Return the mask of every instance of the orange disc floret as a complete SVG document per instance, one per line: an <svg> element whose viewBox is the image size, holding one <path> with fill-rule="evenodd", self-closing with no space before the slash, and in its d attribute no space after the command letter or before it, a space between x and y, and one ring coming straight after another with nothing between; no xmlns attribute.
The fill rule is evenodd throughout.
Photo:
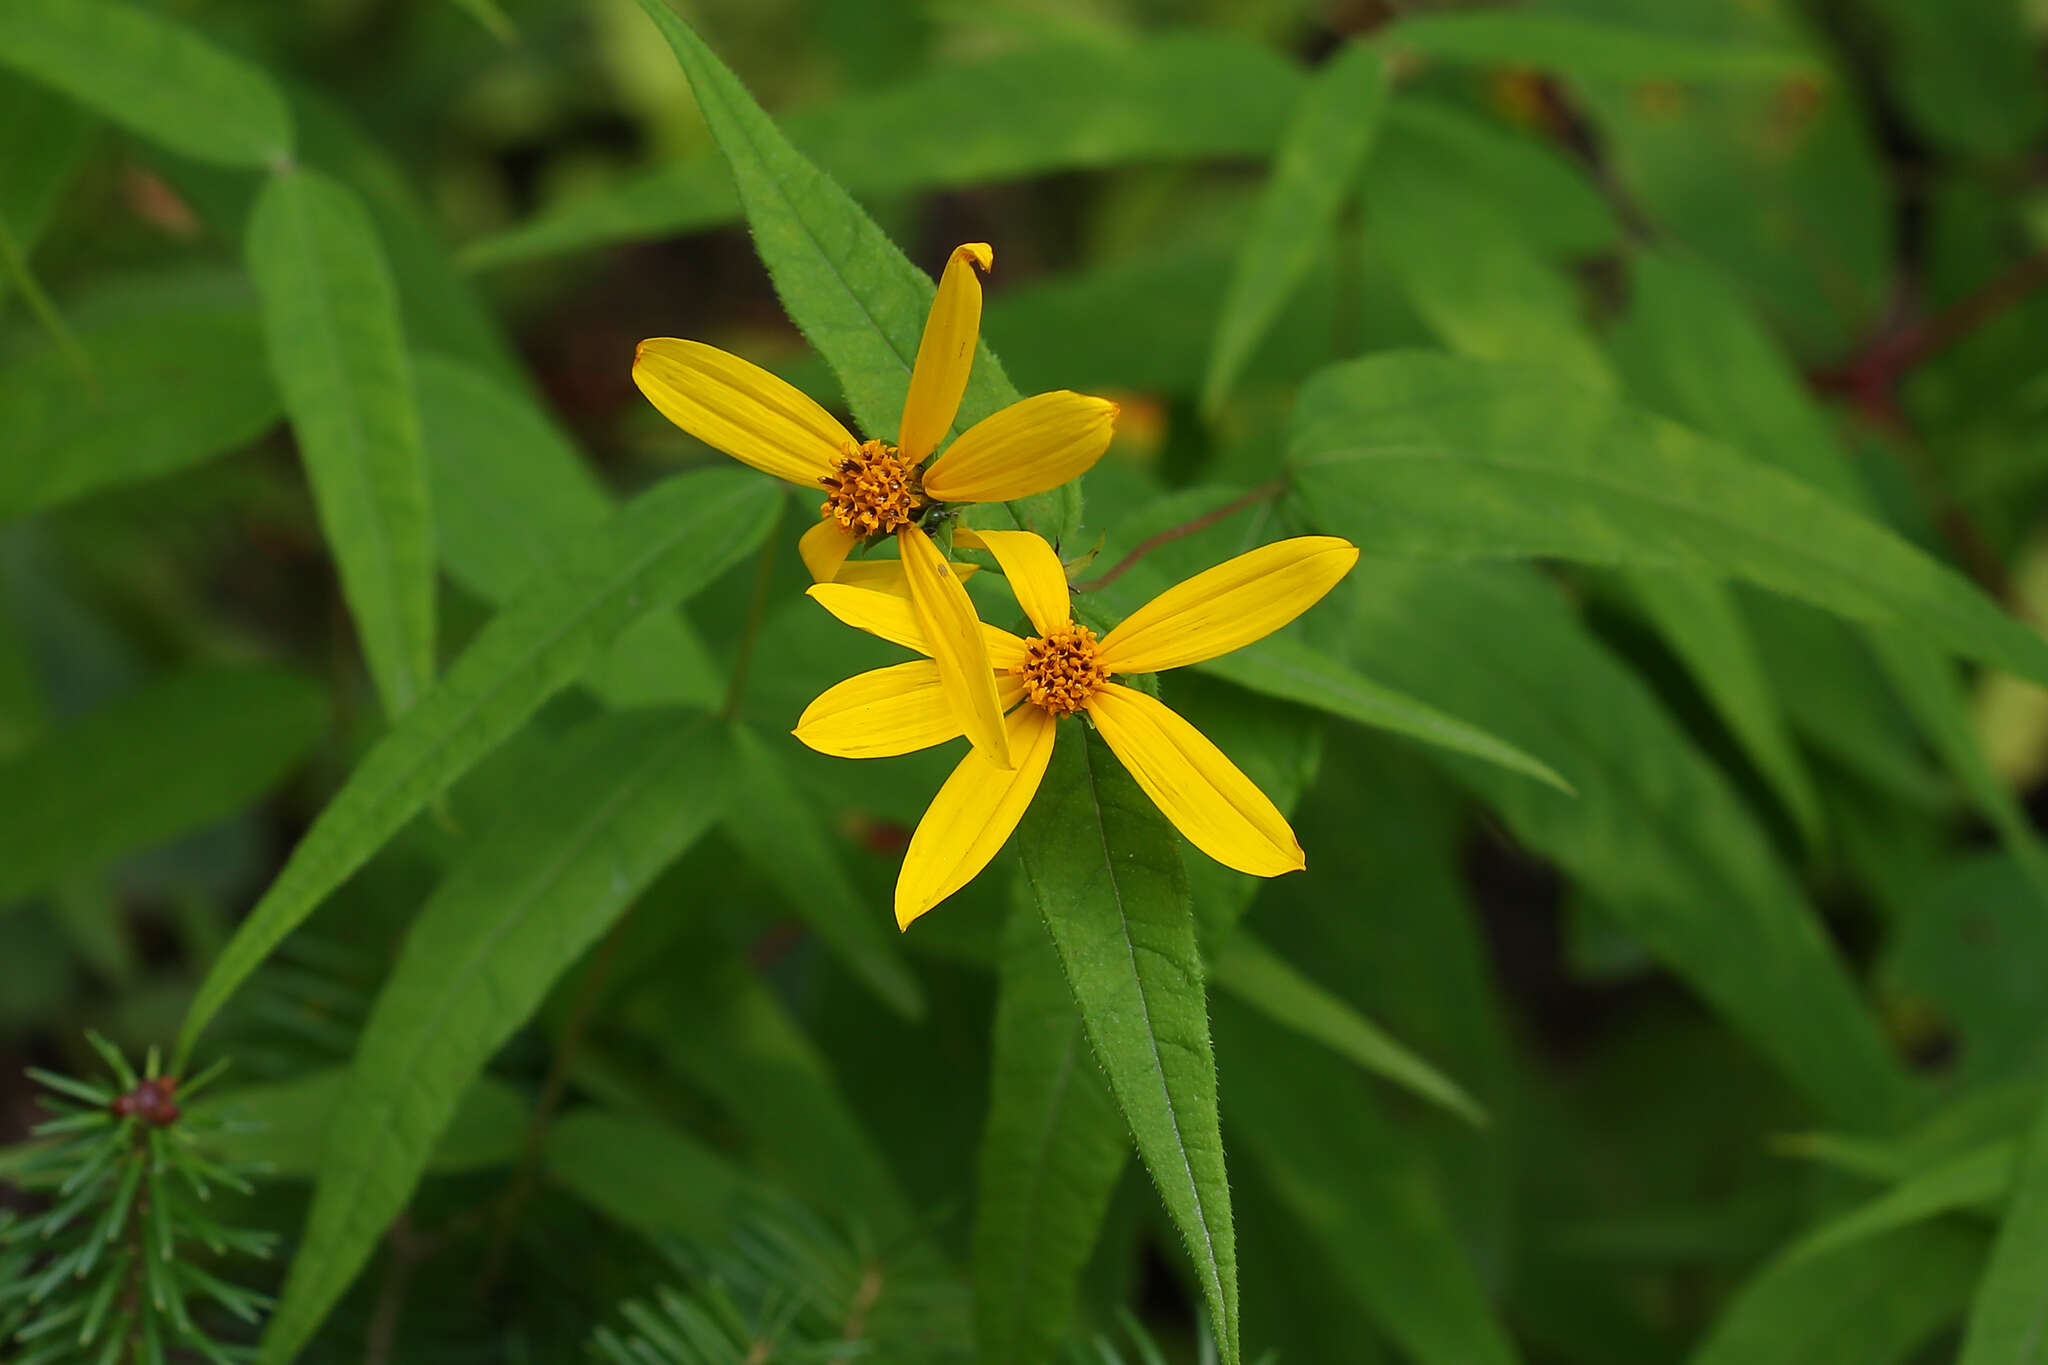
<svg viewBox="0 0 2048 1365"><path fill-rule="evenodd" d="M1016 671L1025 684L1027 700L1056 716L1067 716L1082 710L1091 696L1109 680L1109 672L1099 659L1097 638L1089 627L1070 624L1067 628L1027 641L1024 661Z"/></svg>
<svg viewBox="0 0 2048 1365"><path fill-rule="evenodd" d="M873 439L857 446L849 444L831 469L820 478L828 496L820 508L823 517L837 521L842 528L862 540L882 536L912 524L926 503L917 469L893 447Z"/></svg>

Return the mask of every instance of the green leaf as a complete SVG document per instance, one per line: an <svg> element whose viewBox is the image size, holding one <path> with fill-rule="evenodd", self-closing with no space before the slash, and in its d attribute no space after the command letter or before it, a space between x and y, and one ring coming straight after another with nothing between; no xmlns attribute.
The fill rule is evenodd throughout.
<svg viewBox="0 0 2048 1365"><path fill-rule="evenodd" d="M725 793L717 777L729 760L721 728L711 718L661 710L607 715L575 731L532 779L527 792L452 870L409 928L400 957L362 1030L345 1093L330 1124L307 1227L263 1343L264 1360L287 1362L302 1348L372 1254L392 1219L406 1206L461 1098L491 1057L539 1006L554 982L604 933L651 881L717 820Z"/></svg>
<svg viewBox="0 0 2048 1365"><path fill-rule="evenodd" d="M1369 217L1382 178L1436 179L1445 193L1481 197L1496 215L1512 220L1521 239L1545 259L1585 256L1616 245L1622 234L1613 207L1579 161L1549 143L1519 134L1458 106L1424 96L1404 93L1389 105L1386 126L1372 156L1364 184Z"/></svg>
<svg viewBox="0 0 2048 1365"><path fill-rule="evenodd" d="M1318 70L1301 96L1282 135L1250 229L1240 247L1229 290L1212 342L1203 390L1202 406L1212 414L1221 406L1257 346L1324 250L1378 133L1388 89L1385 52L1373 45L1356 41Z"/></svg>
<svg viewBox="0 0 2048 1365"><path fill-rule="evenodd" d="M1477 1103L1456 1083L1343 1001L1312 981L1242 928L1233 933L1208 962L1214 983L1279 1024L1320 1043L1369 1072L1401 1086L1476 1125L1485 1125L1489 1119Z"/></svg>
<svg viewBox="0 0 2048 1365"><path fill-rule="evenodd" d="M1187 883L1175 832L1100 739L1076 725L1063 725L1046 776L1020 827L1017 842L1029 888L1055 944L1094 1051L1170 1215L1188 1246L1225 1365L1240 1360L1235 1249L1217 1106L1216 1073Z"/></svg>
<svg viewBox="0 0 2048 1365"><path fill-rule="evenodd" d="M204 1111L223 1120L223 1126L208 1141L208 1157L264 1164L270 1177L282 1179L311 1178L318 1172L322 1149L349 1084L348 1067L336 1066L271 1084L239 1087L207 1099ZM453 1116L428 1155L425 1169L436 1174L484 1170L510 1165L520 1153L530 1106L511 1084L486 1076L459 1093Z"/></svg>
<svg viewBox="0 0 2048 1365"><path fill-rule="evenodd" d="M1499 8L1466 12L1409 15L1390 27L1384 39L1389 48L1456 62L1538 69L1565 75L1598 76L1630 80L1780 80L1791 77L1820 77L1825 68L1800 50L1753 43L1676 36L1534 8Z"/></svg>
<svg viewBox="0 0 2048 1365"><path fill-rule="evenodd" d="M1034 906L1022 904L1006 923L990 1065L990 1108L982 1143L973 1242L978 1338L984 1365L1043 1365L1070 1329L1078 1287L1129 1155L1129 1130L1091 1053L1075 1001Z"/></svg>
<svg viewBox="0 0 2048 1365"><path fill-rule="evenodd" d="M551 1180L620 1225L648 1232L683 1236L699 1242L714 1241L730 1231L738 1204L758 1189L754 1181L722 1155L681 1130L649 1118L587 1107L567 1114L550 1124L542 1149L545 1168Z"/></svg>
<svg viewBox="0 0 2048 1365"><path fill-rule="evenodd" d="M2048 1102L2044 1104L2018 1155L2012 1196L1987 1269L1970 1308L1958 1365L2038 1365L2048 1358L2048 1296L2041 1291L2048 1278Z"/></svg>
<svg viewBox="0 0 2048 1365"><path fill-rule="evenodd" d="M894 86L793 111L782 123L790 141L807 158L854 194L872 199L1121 164L1264 156L1272 148L1305 78L1297 67L1266 47L1234 37L1188 30L1116 43L1054 44L941 67ZM742 215L730 178L716 157L704 156L666 165L564 204L535 221L476 243L462 255L465 266L485 268L623 241L667 238L732 223Z"/></svg>
<svg viewBox="0 0 2048 1365"><path fill-rule="evenodd" d="M516 27L500 6L497 0L451 0L456 5L467 13L494 38L507 43L514 41L518 36Z"/></svg>
<svg viewBox="0 0 2048 1365"><path fill-rule="evenodd" d="M897 430L922 332L936 290L933 279L906 258L845 191L798 153L730 71L661 0L641 0L641 6L669 43L732 170L759 253L792 320L834 369L849 407L864 432L885 440ZM954 426L955 433L1020 398L984 342L979 347ZM1071 484L1006 506L1015 524L1037 530L1057 544L1079 526L1079 487Z"/></svg>
<svg viewBox="0 0 2048 1365"><path fill-rule="evenodd" d="M298 171L271 178L259 195L249 226L246 254L262 300L269 362L294 428L328 545L339 567L343 590L388 717L404 716L433 680L435 660L435 559L430 491L398 299L372 224L352 191L313 172Z"/></svg>
<svg viewBox="0 0 2048 1365"><path fill-rule="evenodd" d="M904 961L884 915L856 889L834 847L824 836L821 819L795 786L779 751L742 724L731 728L734 764L729 777L731 792L723 831L759 873L778 886L788 903L858 978L890 1007L911 1020L922 1017L926 1006L922 989Z"/></svg>
<svg viewBox="0 0 2048 1365"><path fill-rule="evenodd" d="M2001 0L1954 0L1935 8L1911 0L1872 0L1860 12L1879 29L1880 58L1873 64L1873 73L1894 88L1916 126L1945 148L1990 161L2022 155L2048 124L2048 108L2032 58L2038 26L2030 24L2026 6Z"/></svg>
<svg viewBox="0 0 2048 1365"><path fill-rule="evenodd" d="M1487 732L1363 676L1340 661L1290 636L1277 636L1198 665L1200 670L1265 696L1295 702L1353 722L1480 759L1534 779L1569 794L1573 788L1551 766Z"/></svg>
<svg viewBox="0 0 2048 1365"><path fill-rule="evenodd" d="M1871 1239L1822 1258L1774 1260L1751 1280L1722 1313L1688 1365L1904 1365L1932 1337L1951 1322L1966 1301L1983 1259L1983 1235L1967 1229L1934 1223Z"/></svg>
<svg viewBox="0 0 2048 1365"><path fill-rule="evenodd" d="M477 364L434 353L415 353L413 362L431 483L438 556L452 578L485 601L500 606L511 603L530 580L554 570L565 547L603 523L614 510L613 497L531 396ZM724 681L695 632L671 609L651 611L624 632L587 677L597 694L613 706L684 705L713 708L722 696Z"/></svg>
<svg viewBox="0 0 2048 1365"><path fill-rule="evenodd" d="M1839 507L1826 495L1776 470L1759 469L1724 447L1592 392L1572 389L1544 370L1417 354L1375 356L1326 370L1303 389L1289 446L1298 483L1323 524L1374 552L1444 559L1556 556L1592 562L1679 568L1746 580L1854 619L1909 627L1954 651L2048 685L2048 642L2005 615L1962 578L1889 532Z"/></svg>
<svg viewBox="0 0 2048 1365"><path fill-rule="evenodd" d="M1718 770L1698 753L1634 673L1594 642L1543 577L1521 566L1424 566L1364 560L1343 588L1351 616L1326 604L1309 625L1349 644L1363 667L1434 697L1510 740L1548 754L1578 794L1572 798L1462 757L1425 751L1494 807L1519 840L1558 864L1834 1118L1857 1126L1885 1127L1910 1107L1909 1085L1817 920L1764 834Z"/></svg>
<svg viewBox="0 0 2048 1365"><path fill-rule="evenodd" d="M219 49L184 26L138 6L106 0L11 0L0 13L0 63L55 89L140 136L198 160L233 166L261 166L279 164L292 152L293 124L282 98L261 71Z"/></svg>
<svg viewBox="0 0 2048 1365"><path fill-rule="evenodd" d="M68 308L71 325L93 362L93 377L82 379L68 355L42 338L20 339L0 350L0 426L9 432L9 458L0 464L0 521L65 503L109 487L154 478L248 444L277 421L281 406L263 366L261 330L253 299L243 284L221 274L182 272L103 285Z"/></svg>
<svg viewBox="0 0 2048 1365"><path fill-rule="evenodd" d="M68 873L94 871L109 861L217 823L251 805L307 755L324 731L327 707L322 691L296 675L272 669L202 668L179 673L142 691L52 731L0 764L0 906L48 889Z"/></svg>
<svg viewBox="0 0 2048 1365"><path fill-rule="evenodd" d="M24 253L32 253L91 148L97 124L83 109L34 83L0 71L0 124L11 131L10 155L0 162L0 217L13 227Z"/></svg>
<svg viewBox="0 0 2048 1365"><path fill-rule="evenodd" d="M1343 1061L1323 1050L1307 1048L1239 1005L1218 1007L1218 1037L1230 1078L1232 1140L1255 1164L1347 1289L1417 1365L1510 1365L1521 1358L1492 1310L1450 1223L1415 1136L1387 1122Z"/></svg>
<svg viewBox="0 0 2048 1365"><path fill-rule="evenodd" d="M1786 1253L1787 1261L1827 1255L1860 1242L1952 1212L1982 1206L1996 1207L2012 1187L2018 1144L2009 1141L1986 1145L1907 1177L1885 1193L1832 1220L1796 1243Z"/></svg>
<svg viewBox="0 0 2048 1365"><path fill-rule="evenodd" d="M279 942L431 800L521 726L548 698L573 681L629 624L647 612L691 596L747 555L767 532L777 509L773 484L748 472L719 470L671 479L635 500L596 531L564 550L558 571L538 581L480 632L439 684L373 748L318 819L214 965L196 995L181 1032L180 1055L185 1056L218 1009Z"/></svg>

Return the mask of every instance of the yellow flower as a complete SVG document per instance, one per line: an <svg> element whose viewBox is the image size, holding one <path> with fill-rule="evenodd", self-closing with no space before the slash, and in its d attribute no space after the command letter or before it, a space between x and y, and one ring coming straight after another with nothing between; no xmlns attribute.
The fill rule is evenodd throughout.
<svg viewBox="0 0 2048 1365"><path fill-rule="evenodd" d="M992 249L983 243L958 246L943 272L913 368L896 444L858 440L821 405L762 368L703 343L669 338L644 339L635 353L633 380L654 406L684 431L758 470L824 493L819 522L804 533L798 548L816 581L833 581L853 547L896 535L915 610L936 645L932 655L964 715L970 741L1002 769L1012 765L970 599L919 525L954 504L1013 500L1049 490L1086 472L1108 447L1117 407L1105 400L1063 390L1028 397L978 422L932 459L953 422L974 360L982 303L978 275L992 267Z"/></svg>
<svg viewBox="0 0 2048 1365"><path fill-rule="evenodd" d="M1022 817L1047 769L1058 719L1084 711L1144 791L1192 844L1219 862L1255 876L1277 876L1303 867L1303 854L1287 821L1251 780L1184 718L1145 692L1114 682L1114 675L1150 673L1210 659L1255 641L1284 626L1324 596L1355 564L1359 551L1343 539L1317 536L1284 540L1233 558L1162 593L1100 639L1072 619L1065 571L1052 547L1032 532L962 532L961 544L984 547L995 557L1037 634L1028 640L977 620L1017 765L1005 772L976 749L967 754L934 798L912 837L897 884L894 913L903 928L972 879L997 853ZM814 750L847 758L885 757L917 751L958 737L964 727L930 658L863 673L833 687L807 707L794 734ZM927 655L932 652L906 594L841 584L816 584L809 593L842 621Z"/></svg>

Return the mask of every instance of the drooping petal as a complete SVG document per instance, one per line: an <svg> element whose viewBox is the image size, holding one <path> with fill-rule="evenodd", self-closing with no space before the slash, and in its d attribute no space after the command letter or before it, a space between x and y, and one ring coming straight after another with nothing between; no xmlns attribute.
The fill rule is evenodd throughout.
<svg viewBox="0 0 2048 1365"><path fill-rule="evenodd" d="M915 464L930 455L951 427L967 383L977 343L983 295L977 272L992 269L992 249L985 243L969 243L956 248L943 271L915 361L899 430L899 453Z"/></svg>
<svg viewBox="0 0 2048 1365"><path fill-rule="evenodd" d="M927 495L945 502L993 502L1026 497L1064 484L1092 467L1109 445L1118 408L1115 403L1063 389L1032 396L992 414L964 432L925 472L922 484Z"/></svg>
<svg viewBox="0 0 2048 1365"><path fill-rule="evenodd" d="M778 377L738 357L699 342L658 337L639 343L632 371L635 384L660 412L683 430L745 464L796 484L813 486L856 439L819 404Z"/></svg>
<svg viewBox="0 0 2048 1365"><path fill-rule="evenodd" d="M1190 842L1221 864L1252 875L1270 877L1301 869L1306 862L1290 825L1268 798L1216 746L1173 710L1147 694L1112 682L1095 693L1086 706L1100 733L1142 789Z"/></svg>
<svg viewBox="0 0 2048 1365"><path fill-rule="evenodd" d="M969 751L932 800L911 839L895 888L895 914L902 929L976 876L1000 850L1024 814L1044 776L1054 745L1058 722L1048 713L1035 705L1023 705L1011 714L1008 723L1010 748L1017 758L1015 769L999 770L978 750Z"/></svg>
<svg viewBox="0 0 2048 1365"><path fill-rule="evenodd" d="M956 533L956 545L984 549L995 557L1022 609L1042 637L1071 625L1070 597L1065 569L1051 545L1036 533L1024 531L974 531L963 528Z"/></svg>
<svg viewBox="0 0 2048 1365"><path fill-rule="evenodd" d="M948 701L935 664L928 660L917 660L859 674L828 689L807 707L792 734L809 747L824 754L848 758L880 758L915 752L954 739L963 732L957 716ZM1007 708L1021 700L1024 690L1021 681L1008 677L999 681L999 701Z"/></svg>
<svg viewBox="0 0 2048 1365"><path fill-rule="evenodd" d="M900 560L892 559L873 559L844 564L839 568L831 582L869 590L893 593L907 600L909 591ZM955 561L949 565L964 584L979 571L978 566Z"/></svg>
<svg viewBox="0 0 2048 1365"><path fill-rule="evenodd" d="M798 550L814 582L833 582L841 571L845 560L859 540L835 519L828 517L817 522L800 537Z"/></svg>
<svg viewBox="0 0 2048 1365"><path fill-rule="evenodd" d="M850 565L842 569L839 582L814 584L807 593L844 623L928 656L932 653L909 598L908 587L900 572L872 585L849 581L852 570L868 566ZM1000 670L1014 669L1024 661L1025 643L1021 638L1001 628L984 622L980 628L993 667Z"/></svg>
<svg viewBox="0 0 2048 1365"><path fill-rule="evenodd" d="M978 613L964 588L937 549L919 527L904 527L897 536L916 621L969 741L997 767L1006 770L1012 766L1002 711L996 694L994 672Z"/></svg>
<svg viewBox="0 0 2048 1365"><path fill-rule="evenodd" d="M1153 672L1213 658L1258 640L1286 625L1328 593L1356 562L1359 552L1352 544L1334 536L1298 537L1263 546L1203 572L1162 593L1116 626L1101 642L1100 657L1113 674Z"/></svg>

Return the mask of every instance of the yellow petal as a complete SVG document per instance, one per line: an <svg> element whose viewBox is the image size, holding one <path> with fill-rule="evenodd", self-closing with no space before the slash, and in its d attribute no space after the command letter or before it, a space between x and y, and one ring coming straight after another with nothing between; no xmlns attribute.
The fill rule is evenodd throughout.
<svg viewBox="0 0 2048 1365"><path fill-rule="evenodd" d="M1285 626L1328 593L1356 562L1359 551L1348 542L1337 537L1313 536L1280 541L1243 554L1199 574L1162 593L1116 626L1101 642L1100 659L1112 673L1142 673L1171 668L1219 656L1257 640Z"/></svg>
<svg viewBox="0 0 2048 1365"><path fill-rule="evenodd" d="M858 444L850 433L819 404L780 378L740 358L699 342L657 337L639 343L632 371L635 384L665 417L696 438L746 464L792 483L815 486L847 446Z"/></svg>
<svg viewBox="0 0 2048 1365"><path fill-rule="evenodd" d="M1061 389L1026 398L978 422L959 437L925 472L922 484L927 495L946 502L991 502L1021 498L1059 486L1086 472L1108 448L1118 408L1113 402Z"/></svg>
<svg viewBox="0 0 2048 1365"><path fill-rule="evenodd" d="M862 560L842 565L830 581L863 589L893 593L907 600L909 591L900 560L890 559ZM950 566L963 583L979 571L977 566L955 561Z"/></svg>
<svg viewBox="0 0 2048 1365"><path fill-rule="evenodd" d="M1174 711L1147 694L1112 682L1094 693L1086 708L1101 734L1137 783L1189 841L1218 862L1251 875L1270 877L1301 869L1306 861L1289 824L1268 798L1210 741Z"/></svg>
<svg viewBox="0 0 2048 1365"><path fill-rule="evenodd" d="M826 518L819 521L803 534L799 542L799 552L815 583L834 581L858 539L834 518Z"/></svg>
<svg viewBox="0 0 2048 1365"><path fill-rule="evenodd" d="M919 527L904 527L897 535L915 618L970 742L998 768L1009 769L1012 765L1002 713L995 690L994 672L977 610L939 552Z"/></svg>
<svg viewBox="0 0 2048 1365"><path fill-rule="evenodd" d="M1018 758L1014 770L999 770L977 750L968 753L934 797L912 837L895 887L895 914L902 929L971 880L998 853L1022 817L1041 782L1053 750L1058 723L1046 710L1027 704L1013 712L1008 722L1010 748Z"/></svg>
<svg viewBox="0 0 2048 1365"><path fill-rule="evenodd" d="M820 753L849 758L889 757L918 751L959 737L961 725L944 692L936 664L928 660L917 660L857 675L830 688L807 707L793 733L802 742ZM1021 681L1005 677L999 687L999 699L1006 707L1015 705L1025 693Z"/></svg>
<svg viewBox="0 0 2048 1365"><path fill-rule="evenodd" d="M844 623L928 656L932 653L908 595L908 588L899 568L889 580L870 586L850 581L853 571L868 566L851 564L842 569L839 582L814 584L807 593ZM994 668L1007 670L1017 668L1024 659L1025 643L1020 637L998 627L982 622L982 636Z"/></svg>
<svg viewBox="0 0 2048 1365"><path fill-rule="evenodd" d="M973 363L982 308L982 291L976 271L992 269L992 250L987 244L971 243L956 248L943 272L920 343L899 429L899 452L914 464L931 455L952 425Z"/></svg>
<svg viewBox="0 0 2048 1365"><path fill-rule="evenodd" d="M973 531L964 529L956 533L956 545L985 549L995 557L1022 609L1042 637L1071 625L1070 601L1065 569L1051 545L1036 533L1024 531Z"/></svg>

